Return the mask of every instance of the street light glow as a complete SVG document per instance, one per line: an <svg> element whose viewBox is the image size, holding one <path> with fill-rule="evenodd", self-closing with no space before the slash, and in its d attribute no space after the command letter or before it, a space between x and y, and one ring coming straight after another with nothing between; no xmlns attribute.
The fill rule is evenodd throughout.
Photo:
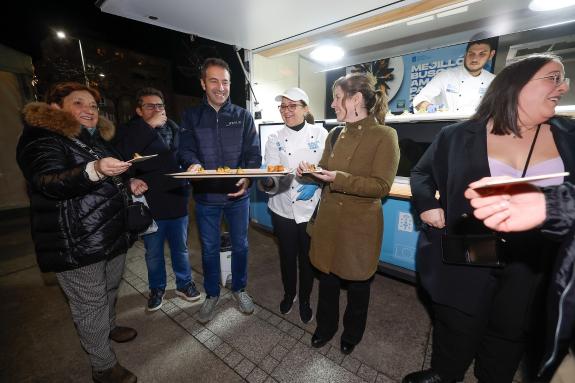
<svg viewBox="0 0 575 383"><path fill-rule="evenodd" d="M66 33L63 31L57 31L56 33L57 37L61 39L65 39L66 37Z"/></svg>

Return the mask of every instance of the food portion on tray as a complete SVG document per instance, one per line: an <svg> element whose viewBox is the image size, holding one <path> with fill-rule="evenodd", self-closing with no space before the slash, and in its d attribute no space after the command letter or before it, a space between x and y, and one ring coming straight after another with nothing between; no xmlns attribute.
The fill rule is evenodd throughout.
<svg viewBox="0 0 575 383"><path fill-rule="evenodd" d="M247 169L239 168L219 167L213 170L208 170L201 168L193 172L188 172L172 173L167 175L179 178L212 178L251 177L283 176L290 173L292 170L287 169L282 165L269 165L263 169Z"/></svg>
<svg viewBox="0 0 575 383"><path fill-rule="evenodd" d="M314 164L309 164L308 168L304 171L302 172L303 174L316 173L320 173L324 170L322 168Z"/></svg>
<svg viewBox="0 0 575 383"><path fill-rule="evenodd" d="M135 163L147 160L148 159L158 156L158 154L149 155L143 156L138 153L134 153L133 158L129 160L128 160L125 162L131 163Z"/></svg>

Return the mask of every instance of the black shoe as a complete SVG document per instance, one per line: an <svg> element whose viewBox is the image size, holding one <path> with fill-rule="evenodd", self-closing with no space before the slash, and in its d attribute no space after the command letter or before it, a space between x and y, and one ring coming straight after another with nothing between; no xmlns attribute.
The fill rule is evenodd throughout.
<svg viewBox="0 0 575 383"><path fill-rule="evenodd" d="M131 372L122 366L117 362L113 367L106 370L100 371L93 371L92 374L93 381L97 383L137 383L137 377Z"/></svg>
<svg viewBox="0 0 575 383"><path fill-rule="evenodd" d="M402 383L455 383L455 381L447 381L442 379L440 375L431 369L424 370L415 372L409 374L403 378Z"/></svg>
<svg viewBox="0 0 575 383"><path fill-rule="evenodd" d="M340 347L341 352L346 355L348 355L352 353L356 345L349 343L343 340L341 340Z"/></svg>
<svg viewBox="0 0 575 383"><path fill-rule="evenodd" d="M321 338L314 333L311 340L311 346L315 348L320 348L322 347L330 341L332 337L326 338Z"/></svg>
<svg viewBox="0 0 575 383"><path fill-rule="evenodd" d="M163 289L158 289L154 288L150 290L150 294L148 299L147 308L148 311L155 311L159 310L162 306L163 302L163 298L165 293Z"/></svg>
<svg viewBox="0 0 575 383"><path fill-rule="evenodd" d="M300 300L299 308L300 320L305 324L306 324L310 323L313 319L313 312L310 306L309 302L301 302Z"/></svg>
<svg viewBox="0 0 575 383"><path fill-rule="evenodd" d="M297 300L297 296L293 297L294 296L284 295L284 297L280 304L280 310L281 314L286 315L290 313L293 305L296 301Z"/></svg>
<svg viewBox="0 0 575 383"><path fill-rule="evenodd" d="M117 343L121 343L128 342L134 339L137 335L137 331L133 328L120 326L116 326L113 330L110 331L109 338Z"/></svg>

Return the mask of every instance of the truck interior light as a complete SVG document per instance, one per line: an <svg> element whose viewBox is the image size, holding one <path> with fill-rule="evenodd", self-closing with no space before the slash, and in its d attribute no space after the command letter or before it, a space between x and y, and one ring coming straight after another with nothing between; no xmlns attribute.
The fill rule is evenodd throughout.
<svg viewBox="0 0 575 383"><path fill-rule="evenodd" d="M413 25L427 22L431 21L435 19L435 16L433 15L429 15L431 16L428 16L412 20L406 22L407 25Z"/></svg>
<svg viewBox="0 0 575 383"><path fill-rule="evenodd" d="M450 10L443 12L437 13L436 17L441 18L467 12L469 8L468 6L464 6L462 7L461 7Z"/></svg>
<svg viewBox="0 0 575 383"><path fill-rule="evenodd" d="M342 48L334 45L320 45L310 52L310 57L314 60L319 62L326 63L334 62L339 60L344 57L344 52Z"/></svg>
<svg viewBox="0 0 575 383"><path fill-rule="evenodd" d="M529 9L533 11L550 11L559 9L575 5L575 0L532 0L529 5Z"/></svg>

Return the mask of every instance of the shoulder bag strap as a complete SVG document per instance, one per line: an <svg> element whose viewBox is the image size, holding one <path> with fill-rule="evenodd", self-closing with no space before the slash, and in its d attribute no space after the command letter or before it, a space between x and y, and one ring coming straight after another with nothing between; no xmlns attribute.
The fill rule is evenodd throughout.
<svg viewBox="0 0 575 383"><path fill-rule="evenodd" d="M542 124L539 124L536 131L530 148L523 171L521 177L525 177L526 172L530 161L538 135L540 131L541 125Z"/></svg>

